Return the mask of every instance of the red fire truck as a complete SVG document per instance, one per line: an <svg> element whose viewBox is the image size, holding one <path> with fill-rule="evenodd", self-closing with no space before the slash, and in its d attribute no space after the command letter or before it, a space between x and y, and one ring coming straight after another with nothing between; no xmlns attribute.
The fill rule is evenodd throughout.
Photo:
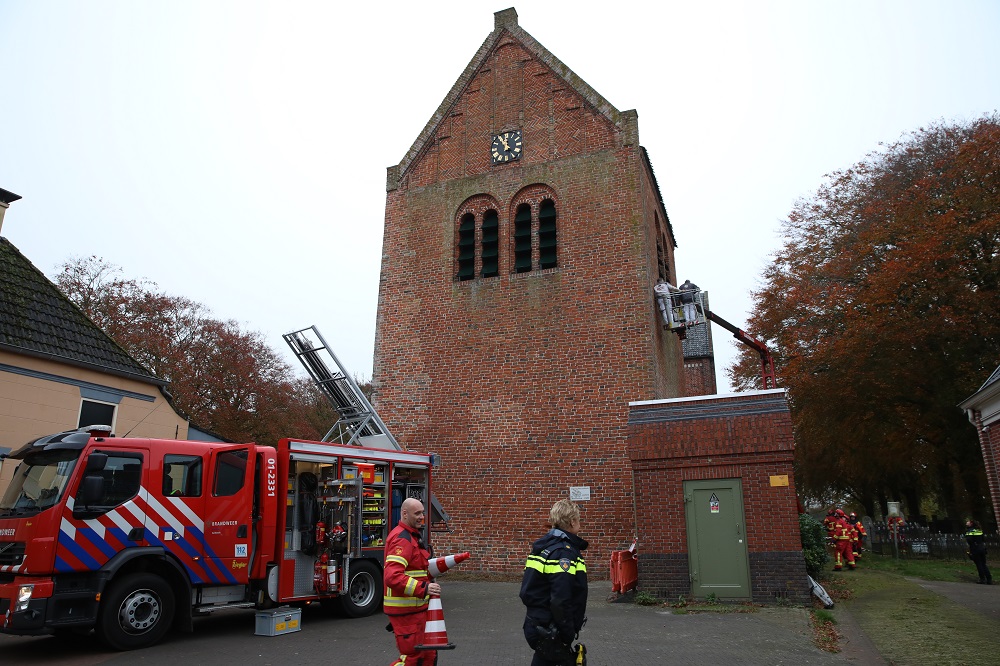
<svg viewBox="0 0 1000 666"><path fill-rule="evenodd" d="M284 438L276 448L251 444L123 438L93 429L54 434L30 442L9 456L21 462L0 504L0 632L25 635L94 630L107 646L124 650L148 646L161 639L171 627L190 632L196 616L224 608L258 608L315 601L339 603L349 616L371 615L381 607L384 539L398 520L399 507L405 498L431 499L431 454Z"/></svg>

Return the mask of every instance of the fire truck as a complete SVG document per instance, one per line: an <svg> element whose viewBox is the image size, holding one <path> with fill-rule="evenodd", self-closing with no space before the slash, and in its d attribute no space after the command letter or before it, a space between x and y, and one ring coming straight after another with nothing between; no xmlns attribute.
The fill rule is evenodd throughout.
<svg viewBox="0 0 1000 666"><path fill-rule="evenodd" d="M148 646L162 638L171 627L191 632L194 617L225 608L259 608L314 601L338 603L348 616L370 615L381 608L383 545L405 497L426 498L431 489L431 455L406 451L384 450L284 438L275 446L111 437L108 432L63 432L37 439L10 455L21 462L0 504L0 632L25 635L94 630L105 644L120 651Z"/></svg>
<svg viewBox="0 0 1000 666"><path fill-rule="evenodd" d="M401 450L381 424L355 382L343 373L332 373L299 331L291 336L311 367L310 374L338 394L342 418L336 442L282 438L275 447L254 444L115 437L105 425L40 437L9 455L19 462L10 485L0 501L0 632L24 635L95 632L105 644L120 651L153 645L171 629L192 631L195 617L226 608L263 608L316 601L339 606L350 617L370 615L381 607L384 539L398 521L401 502L410 496L430 504L433 454ZM427 521L425 539L429 544L431 519Z"/></svg>

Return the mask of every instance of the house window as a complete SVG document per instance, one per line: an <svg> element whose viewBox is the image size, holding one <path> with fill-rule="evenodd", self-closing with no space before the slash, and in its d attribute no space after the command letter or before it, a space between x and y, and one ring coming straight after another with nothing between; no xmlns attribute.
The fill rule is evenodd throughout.
<svg viewBox="0 0 1000 666"><path fill-rule="evenodd" d="M117 406L115 404L95 401L86 399L82 399L80 413L77 427L80 428L96 425L104 425L113 429Z"/></svg>

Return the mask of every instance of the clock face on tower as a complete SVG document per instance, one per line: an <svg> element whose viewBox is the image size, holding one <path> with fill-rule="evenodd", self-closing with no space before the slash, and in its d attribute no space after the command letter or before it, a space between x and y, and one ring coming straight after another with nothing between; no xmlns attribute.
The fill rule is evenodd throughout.
<svg viewBox="0 0 1000 666"><path fill-rule="evenodd" d="M522 149L522 134L521 130L513 130L511 131L503 132L493 137L491 148L492 160L493 164L505 163L520 158Z"/></svg>

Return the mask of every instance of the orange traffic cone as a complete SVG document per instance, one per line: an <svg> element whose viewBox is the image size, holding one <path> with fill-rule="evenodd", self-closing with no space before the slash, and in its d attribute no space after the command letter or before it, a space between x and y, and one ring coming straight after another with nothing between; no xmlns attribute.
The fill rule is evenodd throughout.
<svg viewBox="0 0 1000 666"><path fill-rule="evenodd" d="M431 577L435 578L458 564L470 558L470 552L462 552L437 558L429 562L428 569Z"/></svg>
<svg viewBox="0 0 1000 666"><path fill-rule="evenodd" d="M424 632L424 643L417 645L416 650L454 650L456 646L448 641L441 601L439 596L431 595L428 608L428 615Z"/></svg>

